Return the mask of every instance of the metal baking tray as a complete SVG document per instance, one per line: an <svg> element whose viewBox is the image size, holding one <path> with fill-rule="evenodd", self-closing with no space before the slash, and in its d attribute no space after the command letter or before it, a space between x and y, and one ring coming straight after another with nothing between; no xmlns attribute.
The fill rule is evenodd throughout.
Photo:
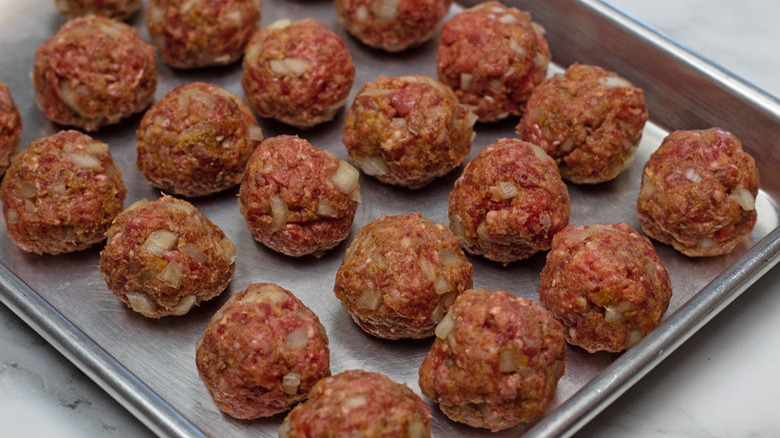
<svg viewBox="0 0 780 438"><path fill-rule="evenodd" d="M642 165L669 130L719 126L735 133L758 162L763 186L757 201L758 222L752 233L728 256L705 259L687 259L665 245L656 244L657 252L671 272L674 296L661 326L624 354L591 354L569 347L567 369L551 406L537 422L495 434L451 422L431 403L433 436L569 436L625 391L780 260L780 229L778 225L778 200L780 196L780 157L774 144L780 136L780 102L597 0L506 0L508 4L528 10L546 29L555 64L565 66L576 61L595 64L617 72L645 89L651 117L633 165L612 182L583 187L570 185L573 224L625 221L639 230L635 209ZM226 232L237 248L236 276L223 295L182 317L149 320L129 310L108 291L96 267L102 245L71 255L39 256L24 253L13 245L5 232L0 233L0 300L158 435L170 437L275 436L283 415L255 421L239 421L222 414L214 405L194 366L194 344L212 315L232 293L243 289L251 282L275 282L292 291L319 315L331 340L332 372L358 368L381 372L419 392L416 373L432 341L384 341L365 334L350 319L332 292L336 269L351 238L321 258L291 259L254 243L239 212L235 189L222 194L193 200L194 204ZM0 0L0 81L8 82L24 120L23 147L62 128L47 121L35 106L29 76L36 48L65 22L48 0ZM330 0L264 0L263 26L281 18L316 17L347 41L358 69L352 96L366 82L383 75L418 73L435 76L435 39L414 50L392 56L363 46L347 35L337 21ZM381 214L400 214L416 211L433 220L447 224L447 195L463 166L416 192L385 185L361 175L362 199L352 233ZM118 125L102 129L93 136L109 144L129 191L126 205L140 199L160 196L135 167L135 132L141 117L136 115ZM535 300L544 253L506 267L473 256L475 287L502 289ZM158 61L159 81L156 100L181 83L198 80L213 82L243 97L240 83L241 65L194 71L175 71ZM345 160L348 156L340 140L344 110L335 121L309 131L298 131L277 123L260 121L266 137L284 133L296 133ZM497 137L514 136L515 119L494 124L480 124L468 160ZM148 39L141 13L129 20Z"/></svg>

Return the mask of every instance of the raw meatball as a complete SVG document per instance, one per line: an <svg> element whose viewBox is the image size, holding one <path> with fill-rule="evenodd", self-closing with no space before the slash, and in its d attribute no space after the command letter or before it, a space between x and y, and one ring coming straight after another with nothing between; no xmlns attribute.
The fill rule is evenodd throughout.
<svg viewBox="0 0 780 438"><path fill-rule="evenodd" d="M466 167L449 196L449 219L451 228L467 252L506 264L510 262L527 258L539 251L549 249L554 235L568 224L571 208L568 192L552 159L538 146L516 139L500 139L480 152Z"/></svg>
<svg viewBox="0 0 780 438"><path fill-rule="evenodd" d="M168 196L164 196L155 201L141 200L132 205L117 217L106 234L108 241L100 256L99 268L108 288L133 310L149 318L157 318L170 315L182 316L199 304L219 295L232 279L235 267L235 247L219 228L189 202Z"/></svg>
<svg viewBox="0 0 780 438"><path fill-rule="evenodd" d="M90 131L98 130L101 126L117 123L121 119L143 110L152 103L157 84L154 47L142 40L135 29L125 24L105 17L89 16L67 21L57 34L45 41L35 53L33 79L37 104L49 120L64 125L72 125Z"/></svg>
<svg viewBox="0 0 780 438"><path fill-rule="evenodd" d="M299 128L308 128L331 120L344 105L354 81L355 67L352 57L344 41L323 24L312 18L297 21L280 20L256 32L247 47L243 65L242 85L247 98L259 116L278 120Z"/></svg>
<svg viewBox="0 0 780 438"><path fill-rule="evenodd" d="M645 165L637 207L637 212L643 231L650 237L672 246L685 255L694 257L722 255L731 252L738 242L749 234L756 222L755 200L759 185L759 174L753 158L743 150L741 142L732 134L718 127L705 130L675 131L667 136Z"/></svg>
<svg viewBox="0 0 780 438"><path fill-rule="evenodd" d="M2 177L9 164L9 157L17 150L21 140L23 125L21 115L12 98L8 85L4 83L0 83L0 177Z"/></svg>
<svg viewBox="0 0 780 438"><path fill-rule="evenodd" d="M112 221L122 210L127 191L122 181L121 172L113 160L107 145L77 131L64 131L35 141L13 158L0 187L4 215L8 233L13 242L23 250L29 252L55 254L79 251L103 240Z"/></svg>
<svg viewBox="0 0 780 438"><path fill-rule="evenodd" d="M409 48L417 46L432 38L442 20L449 10L452 0L335 0L334 4L339 20L349 33L367 45L391 52L399 52Z"/></svg>
<svg viewBox="0 0 780 438"><path fill-rule="evenodd" d="M425 338L433 335L434 329L459 294L472 287L472 268L459 246L459 241L446 226L422 217L419 213L397 216L382 216L361 229L348 249L342 263L337 272L334 290L337 297L356 322L365 331L375 336L389 339L412 338Z"/></svg>
<svg viewBox="0 0 780 438"><path fill-rule="evenodd" d="M295 407L287 416L279 429L278 438L315 438L338 437L387 438L430 438L430 412L421 398L405 385L394 382L383 374L358 370L348 370L334 376L323 379L316 384L309 395L309 400Z"/></svg>
<svg viewBox="0 0 780 438"><path fill-rule="evenodd" d="M61 12L66 18L70 19L84 16L92 14L112 18L118 20L125 20L135 12L141 8L141 0L54 0L54 4L57 10Z"/></svg>
<svg viewBox="0 0 780 438"><path fill-rule="evenodd" d="M208 195L238 185L250 156L262 139L262 132L250 110L237 96L215 85L199 82L179 86L151 107L144 116L137 134L137 166L152 184L168 192L190 197Z"/></svg>
<svg viewBox="0 0 780 438"><path fill-rule="evenodd" d="M554 237L551 251L547 254L547 262L541 273L539 292L540 301L566 329L565 335L568 342L592 352L600 351L619 352L634 345L658 325L669 304L672 294L672 288L668 271L656 254L650 241L633 230L627 223L568 226Z"/></svg>
<svg viewBox="0 0 780 438"><path fill-rule="evenodd" d="M494 432L533 420L545 410L555 395L558 380L563 376L566 359L566 346L562 327L544 308L529 300L501 291L474 289L462 294L436 329L436 338L419 371L419 385L424 395L439 404L440 409L451 419L474 427L487 428Z"/></svg>
<svg viewBox="0 0 780 438"><path fill-rule="evenodd" d="M360 200L359 175L357 170L328 151L318 149L300 137L282 135L265 140L255 151L248 164L242 180L239 195L240 210L256 240L276 251L294 257L310 254L319 255L334 247L348 236Z"/></svg>
<svg viewBox="0 0 780 438"><path fill-rule="evenodd" d="M347 114L343 129L343 141L351 158L366 174L371 175L383 182L415 189L423 187L436 178L444 175L459 165L470 151L475 116L460 104L450 88L431 78L420 75L381 77L375 82L367 83L358 94Z"/></svg>
<svg viewBox="0 0 780 438"><path fill-rule="evenodd" d="M160 52L162 59L174 68L187 69L231 64L240 58L248 41L257 28L261 17L261 0L150 0L146 9L145 20L150 36Z"/></svg>
<svg viewBox="0 0 780 438"><path fill-rule="evenodd" d="M517 131L523 139L540 146L556 161L563 179L579 184L592 184L611 180L629 166L642 135L643 128L648 116L643 91L618 75L595 66L575 64L566 69L565 74L558 74L548 79L534 91L527 103L526 110L517 127Z"/></svg>
<svg viewBox="0 0 780 438"><path fill-rule="evenodd" d="M315 314L290 292L274 284L259 283L249 285L245 291L234 294L211 319L206 329L196 343L196 365L201 378L217 406L230 416L241 419L252 419L271 416L288 410L296 403L305 399L315 383L330 375L328 339L324 328Z"/></svg>
<svg viewBox="0 0 780 438"><path fill-rule="evenodd" d="M489 1L475 6L454 16L444 24L437 53L437 69L439 79L454 89L461 103L476 107L475 112L481 122L490 122L505 118L511 114L517 115L522 114L526 102L534 89L544 80L551 57L542 27L531 21L531 15L515 8L507 7L495 1Z"/></svg>

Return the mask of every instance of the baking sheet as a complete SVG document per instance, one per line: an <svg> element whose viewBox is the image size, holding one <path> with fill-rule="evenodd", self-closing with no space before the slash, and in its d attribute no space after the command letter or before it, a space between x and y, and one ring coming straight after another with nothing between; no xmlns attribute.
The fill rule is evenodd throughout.
<svg viewBox="0 0 780 438"><path fill-rule="evenodd" d="M597 64L616 71L645 88L653 123L648 125L633 165L613 182L587 187L568 185L572 201L571 224L624 221L639 229L634 211L642 165L671 127L684 129L719 125L736 133L760 164L763 189L757 201L759 221L751 235L729 256L703 260L684 258L665 245L656 245L658 253L671 272L674 294L664 325L625 355L592 354L570 347L566 374L560 382L553 405L528 435L570 433L664 357L678 343L730 301L778 259L778 199L780 188L775 171L780 160L771 144L780 134L779 103L680 49L596 1L551 0L546 2L511 2L530 11L547 29L554 60L562 66L577 60ZM0 272L0 299L160 435L197 436L201 431L211 436L274 436L283 416L249 422L235 420L218 412L197 375L194 363L194 344L212 313L234 292L242 290L250 282L271 281L291 290L319 315L331 340L332 372L355 368L382 372L417 391L417 370L432 341L383 341L364 334L340 306L332 291L335 274L349 240L321 258L292 259L272 252L251 240L238 209L235 190L192 202L225 231L237 247L236 276L224 295L183 317L151 321L126 309L107 289L96 267L101 244L84 252L63 256L36 256L21 252L3 232L0 236L0 259L6 269ZM0 81L8 82L24 120L23 146L62 128L47 121L35 106L28 76L36 47L65 22L48 1L0 0ZM435 40L409 52L391 56L362 46L344 32L333 15L331 1L264 1L263 26L281 18L317 17L347 41L358 69L352 96L366 82L383 75L419 73L435 76ZM447 196L462 167L418 192L384 185L361 175L362 202L352 233L381 214L399 214L416 211L433 220L447 224ZM502 289L535 300L544 254L505 267L473 256L475 287ZM104 128L93 136L109 144L129 190L126 205L144 197L152 199L160 195L135 168L135 132L141 116L135 116L116 126ZM240 65L192 72L175 71L158 61L160 79L156 100L181 83L198 80L213 82L241 96ZM277 123L260 121L266 137L293 132L346 160L347 154L340 142L343 110L334 122L310 131L298 131ZM524 431L522 427L496 434L452 423L431 404L433 436L518 436ZM469 159L498 137L513 136L515 120L479 126ZM130 21L148 39L140 13Z"/></svg>

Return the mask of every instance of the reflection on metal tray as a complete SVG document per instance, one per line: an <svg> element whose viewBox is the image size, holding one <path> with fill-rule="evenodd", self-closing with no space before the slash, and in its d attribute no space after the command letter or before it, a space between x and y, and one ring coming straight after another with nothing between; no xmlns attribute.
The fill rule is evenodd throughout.
<svg viewBox="0 0 780 438"><path fill-rule="evenodd" d="M779 160L772 143L780 136L780 103L689 53L596 0L507 1L528 11L545 27L555 62L561 67L576 61L600 65L619 73L645 89L651 117L633 165L613 182L585 187L569 185L572 202L572 223L625 221L638 229L634 210L643 163L669 130L719 126L734 132L757 159L762 175L762 191L757 200L759 221L749 238L728 256L702 260L686 259L665 245L657 245L658 253L672 274L674 296L663 325L623 355L589 354L570 347L566 375L560 382L556 398L545 415L529 429L518 428L495 434L450 422L431 404L433 436L547 436L571 434L627 389L779 260L780 232L778 228ZM282 416L252 422L232 420L214 406L194 367L194 344L210 317L231 293L244 289L249 282L271 281L291 290L319 315L330 337L333 373L357 367L382 373L417 390L417 371L431 341L383 341L364 334L343 310L331 291L336 271L346 247L344 243L321 258L291 259L268 250L251 240L237 207L236 190L192 202L227 233L238 249L236 275L229 289L220 297L183 317L149 320L128 310L107 289L96 268L100 246L76 254L40 257L23 253L0 233L0 300L160 436L275 436ZM64 22L46 0L20 2L0 0L0 56L4 60L1 80L9 83L25 122L23 145L57 130L35 106L29 76L36 47ZM342 31L329 2L265 0L263 25L281 18L316 17L347 41L358 69L353 93L376 76L418 73L435 76L436 39L408 52L391 55L362 46ZM383 185L368 177L361 177L364 203L359 207L353 232L380 215L418 211L433 220L447 224L447 195L462 167L421 190L413 191ZM474 286L507 290L534 300L545 255L537 255L526 261L503 266L474 257ZM135 167L135 132L141 116L135 116L116 126L101 129L95 137L109 144L129 190L127 205L141 198L156 198L159 194ZM158 100L179 83L200 80L213 82L241 96L240 65L188 72L173 70L159 62ZM273 122L261 121L266 138L281 133L296 133L345 160L348 156L340 141L343 110L333 122L303 133ZM469 159L498 137L514 136L514 121L479 126ZM130 21L148 39L140 13Z"/></svg>

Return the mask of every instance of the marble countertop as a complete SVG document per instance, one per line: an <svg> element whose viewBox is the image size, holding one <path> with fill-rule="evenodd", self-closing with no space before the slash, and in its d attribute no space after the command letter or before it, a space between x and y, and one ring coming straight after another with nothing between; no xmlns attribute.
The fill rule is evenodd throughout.
<svg viewBox="0 0 780 438"><path fill-rule="evenodd" d="M780 354L780 265L768 273L656 368L577 433L577 437L734 437L780 437L780 416L775 408L780 404L780 380L774 376ZM153 434L76 368L4 306L0 304L0 437L145 437ZM780 96L780 26L780 3L775 0L753 0L747 3L721 0L610 0L615 6L775 96Z"/></svg>

